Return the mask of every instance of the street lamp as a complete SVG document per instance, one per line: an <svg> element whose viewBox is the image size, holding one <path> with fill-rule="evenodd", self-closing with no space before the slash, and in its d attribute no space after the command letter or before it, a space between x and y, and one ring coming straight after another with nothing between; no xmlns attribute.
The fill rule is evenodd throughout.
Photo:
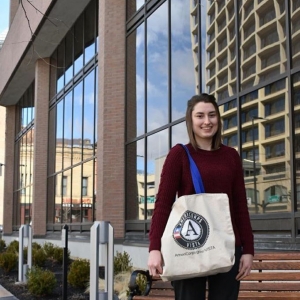
<svg viewBox="0 0 300 300"><path fill-rule="evenodd" d="M254 194L255 212L257 215L258 211L257 194L256 177L256 165L255 148L255 143L254 126L254 120L268 120L264 118L256 116L252 116L252 144L253 162L253 170L254 188Z"/></svg>

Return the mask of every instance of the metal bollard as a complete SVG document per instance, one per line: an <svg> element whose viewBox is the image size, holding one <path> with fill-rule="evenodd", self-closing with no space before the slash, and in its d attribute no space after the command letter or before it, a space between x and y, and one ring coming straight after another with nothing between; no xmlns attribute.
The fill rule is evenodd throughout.
<svg viewBox="0 0 300 300"><path fill-rule="evenodd" d="M62 232L62 237L63 255L63 282L62 295L62 299L65 300L67 299L67 289L68 285L67 281L68 263L68 225L65 224L63 227Z"/></svg>
<svg viewBox="0 0 300 300"><path fill-rule="evenodd" d="M27 225L21 225L20 229L19 230L19 259L18 278L19 282L21 282L26 283L27 281L26 274L30 268L31 270L32 265L32 229L30 225L26 224ZM23 254L24 246L24 239L28 237L27 252L27 264L24 264L24 252Z"/></svg>
<svg viewBox="0 0 300 300"><path fill-rule="evenodd" d="M114 239L113 231L113 227L106 221L96 221L91 228L90 242L91 248L90 271L90 300L112 300L116 297L113 293L113 289L114 273L113 268L114 250L113 237ZM104 266L105 270L105 291L99 291L99 265Z"/></svg>

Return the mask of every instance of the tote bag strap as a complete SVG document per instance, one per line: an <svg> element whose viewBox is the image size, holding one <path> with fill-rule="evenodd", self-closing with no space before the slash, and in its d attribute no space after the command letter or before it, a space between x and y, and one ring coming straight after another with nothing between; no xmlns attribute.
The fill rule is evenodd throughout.
<svg viewBox="0 0 300 300"><path fill-rule="evenodd" d="M181 144L180 144L185 150L188 156L190 164L190 169L194 186L194 187L196 194L203 193L205 193L205 191L201 176L199 171L193 159L190 154L189 150L188 149L185 145Z"/></svg>

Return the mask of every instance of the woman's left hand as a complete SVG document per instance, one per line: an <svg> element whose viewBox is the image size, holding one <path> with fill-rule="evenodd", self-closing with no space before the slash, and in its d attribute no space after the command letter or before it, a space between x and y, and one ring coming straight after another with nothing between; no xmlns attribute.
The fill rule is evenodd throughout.
<svg viewBox="0 0 300 300"><path fill-rule="evenodd" d="M239 267L239 272L237 276L236 275L236 280L241 280L250 274L253 261L253 255L249 254L245 254L241 256Z"/></svg>

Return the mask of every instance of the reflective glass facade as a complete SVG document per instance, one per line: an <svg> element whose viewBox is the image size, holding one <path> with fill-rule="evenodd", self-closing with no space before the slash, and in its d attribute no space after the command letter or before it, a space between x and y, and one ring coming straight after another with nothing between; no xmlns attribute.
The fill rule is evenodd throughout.
<svg viewBox="0 0 300 300"><path fill-rule="evenodd" d="M97 91L97 76L98 31L97 27L98 21L97 13L98 9L97 1L91 1L83 13L78 19L51 57L51 73L50 80L51 92L49 117L49 147L48 170L48 192L47 205L48 209L47 222L48 229L61 229L61 224L70 223L72 230L83 230L89 228L94 219L96 161L97 151ZM86 227L85 223L90 223Z"/></svg>
<svg viewBox="0 0 300 300"><path fill-rule="evenodd" d="M32 198L33 176L34 143L34 83L32 83L20 100L16 108L15 156L15 161L14 170L16 175L14 179L13 210L13 226L18 229L21 224L30 224L32 212Z"/></svg>
<svg viewBox="0 0 300 300"><path fill-rule="evenodd" d="M300 132L298 108L300 104L298 87L300 54L299 42L300 32L299 27L300 1L265 0L243 1L232 0L208 1L186 0L148 1L140 8L131 1L127 1L127 5L130 9L127 25L127 96L126 157L127 176L126 193L126 227L128 231L136 230L147 236L151 217L159 184L162 165L170 148L178 142L187 143L187 138L184 117L187 100L194 94L201 92L214 94L219 104L223 123L223 143L238 150L243 164L248 206L255 235L258 240L268 234L281 238L296 238L300 232L298 209L300 201L299 166Z"/></svg>

